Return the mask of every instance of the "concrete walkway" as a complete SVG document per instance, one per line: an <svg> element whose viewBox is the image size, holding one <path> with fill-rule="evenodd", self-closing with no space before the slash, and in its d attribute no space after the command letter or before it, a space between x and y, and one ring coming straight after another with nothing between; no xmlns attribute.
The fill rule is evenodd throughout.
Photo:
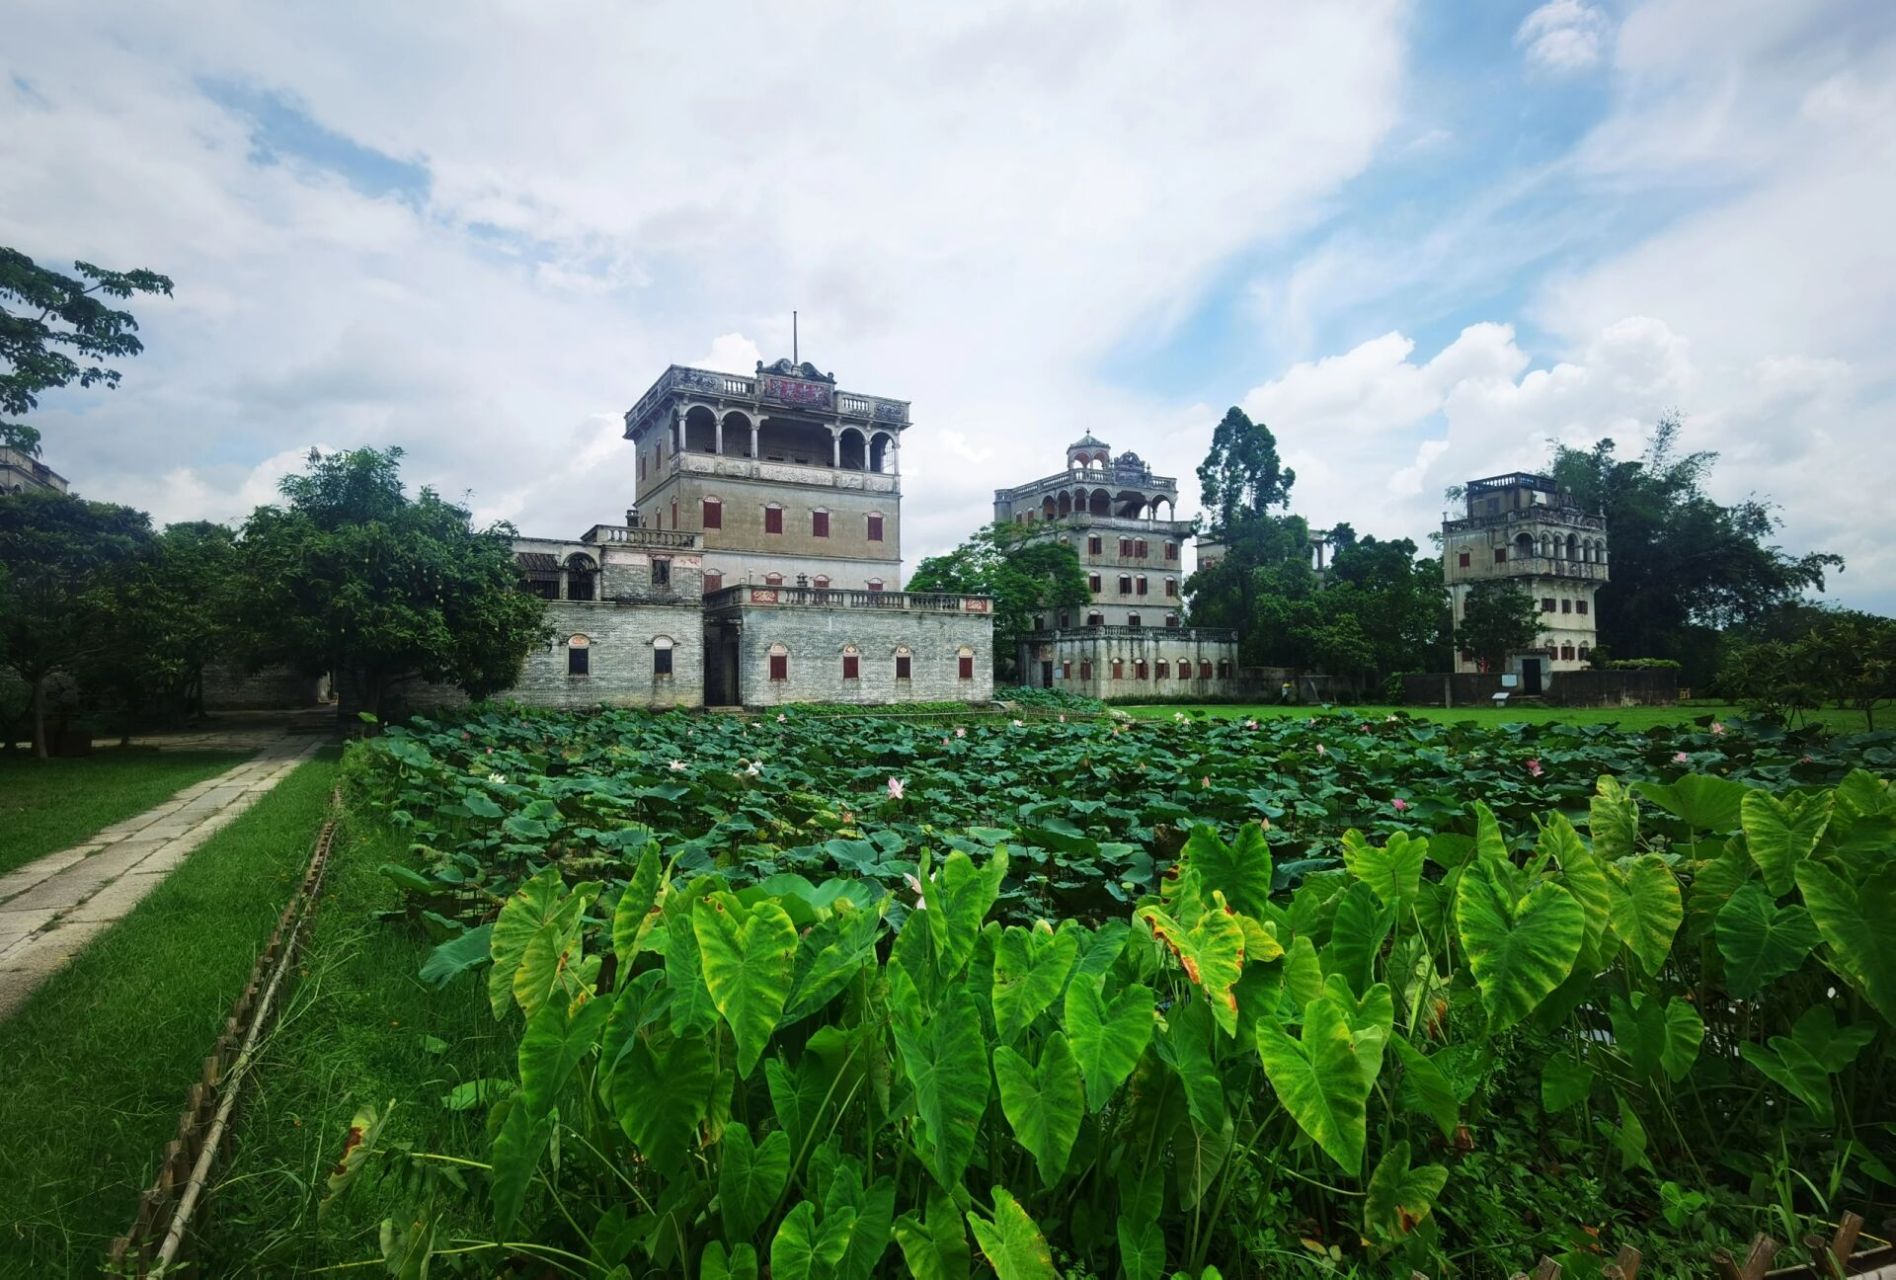
<svg viewBox="0 0 1896 1280"><path fill-rule="evenodd" d="M46 856L0 877L0 1019L9 1018L36 988L95 937L125 915L193 851L238 816L324 742L320 737L288 734L280 728L241 743L258 748L258 755L222 774L191 786L151 809L99 831L83 843ZM200 745L235 746L229 739Z"/></svg>

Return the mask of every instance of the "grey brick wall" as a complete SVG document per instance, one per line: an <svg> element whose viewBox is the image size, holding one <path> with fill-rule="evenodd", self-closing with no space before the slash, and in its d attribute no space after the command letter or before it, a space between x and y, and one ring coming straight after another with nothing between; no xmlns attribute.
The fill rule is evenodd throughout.
<svg viewBox="0 0 1896 1280"><path fill-rule="evenodd" d="M993 699L991 619L986 615L886 609L775 608L763 606L740 608L738 660L741 699L745 705L820 702L876 704L941 701L985 702ZM780 644L788 650L788 680L769 679L771 647ZM845 645L858 649L860 678L853 680L843 678ZM911 675L905 682L895 679L897 646L909 647ZM959 679L957 658L962 647L973 652L973 678Z"/></svg>
<svg viewBox="0 0 1896 1280"><path fill-rule="evenodd" d="M569 707L601 706L697 707L703 702L702 613L695 603L621 605L609 602L549 602L546 619L557 631L552 645L529 654L519 681L506 696L534 705ZM589 672L585 675L568 674L570 641L575 634L587 637ZM662 636L672 640L672 672L668 677L654 674L654 640Z"/></svg>
<svg viewBox="0 0 1896 1280"><path fill-rule="evenodd" d="M1023 682L1033 687L1054 687L1097 698L1136 697L1172 698L1227 694L1238 689L1237 646L1233 641L1209 639L1191 628L1170 629L1142 627L1136 631L1081 629L1023 643ZM1180 667L1189 663L1190 678L1181 678ZM1200 675L1205 663L1210 663L1211 676ZM1165 677L1159 677L1159 662L1167 664ZM1145 663L1145 676L1138 675L1140 662ZM1219 676L1221 662L1226 675Z"/></svg>

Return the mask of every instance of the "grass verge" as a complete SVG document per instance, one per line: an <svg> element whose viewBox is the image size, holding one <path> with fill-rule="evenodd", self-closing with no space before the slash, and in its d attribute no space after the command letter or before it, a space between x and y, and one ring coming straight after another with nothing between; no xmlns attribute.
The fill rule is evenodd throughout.
<svg viewBox="0 0 1896 1280"><path fill-rule="evenodd" d="M95 1276L111 1239L124 1230L174 1128L187 1091L306 864L336 776L332 752L299 768L195 852L133 911L44 984L0 1030L0 1159L8 1170L0 1204L0 1276Z"/></svg>
<svg viewBox="0 0 1896 1280"><path fill-rule="evenodd" d="M1167 704L1114 706L1138 718L1168 718L1180 711L1220 718L1254 718L1305 717L1345 712L1360 717L1380 718L1393 712L1440 723L1472 721L1492 726L1513 723L1611 724L1631 730L1689 722L1699 718L1732 719L1743 714L1738 706L1696 703L1665 707L1593 708L1519 707L1500 709L1489 707L1401 707L1380 704L1343 707L1265 704ZM1863 716L1857 712L1825 710L1811 713L1811 719L1836 734L1864 732Z"/></svg>
<svg viewBox="0 0 1896 1280"><path fill-rule="evenodd" d="M39 760L29 755L0 755L0 861L0 874L45 855L78 843L106 827L156 805L186 787L227 770L247 758L247 753L227 751L161 751L147 746L107 749L89 757Z"/></svg>
<svg viewBox="0 0 1896 1280"><path fill-rule="evenodd" d="M416 976L433 945L418 926L378 916L399 907L401 895L377 869L384 863L408 861L403 838L354 815L341 824L313 937L298 986L257 1067L256 1088L241 1117L234 1160L223 1170L198 1258L210 1275L306 1276L320 1269L380 1259L380 1221L418 1204L417 1165L390 1154L401 1149L479 1160L485 1156L484 1109L450 1110L444 1101L457 1085L485 1078L513 1078L515 1040L492 1019L481 968L438 990ZM480 1170L430 1163L438 1239L444 1243L457 1227L477 1227L476 1197L463 1192L486 1177ZM374 1151L344 1191L325 1206L327 1181L357 1110L369 1105L388 1118Z"/></svg>

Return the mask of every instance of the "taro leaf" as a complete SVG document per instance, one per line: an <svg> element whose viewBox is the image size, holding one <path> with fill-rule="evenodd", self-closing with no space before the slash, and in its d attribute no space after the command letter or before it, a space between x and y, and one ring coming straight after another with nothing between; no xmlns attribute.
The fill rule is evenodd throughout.
<svg viewBox="0 0 1896 1280"><path fill-rule="evenodd" d="M1805 1011L1793 1028L1793 1038L1802 1045L1829 1071L1840 1072L1849 1066L1866 1046L1874 1040L1877 1030L1867 1022L1839 1028L1830 1009L1820 1004Z"/></svg>
<svg viewBox="0 0 1896 1280"><path fill-rule="evenodd" d="M1340 975L1355 993L1366 991L1371 983L1376 960L1395 919L1395 908L1381 904L1369 883L1359 882L1351 885L1338 904L1329 944L1321 953L1326 975Z"/></svg>
<svg viewBox="0 0 1896 1280"><path fill-rule="evenodd" d="M647 844L640 857L633 875L621 894L615 909L611 930L611 939L621 973L630 975L632 963L639 949L639 943L648 926L648 919L661 891L661 866L656 841Z"/></svg>
<svg viewBox="0 0 1896 1280"><path fill-rule="evenodd" d="M1228 1115L1220 1125L1208 1128L1197 1124L1189 1115L1179 1127L1173 1140L1174 1162L1180 1201L1183 1208L1194 1209L1202 1203L1229 1157L1235 1142L1235 1128Z"/></svg>
<svg viewBox="0 0 1896 1280"><path fill-rule="evenodd" d="M1077 921L1069 920L1061 922L1060 931L1073 931L1081 937L1080 953L1070 981L1077 981L1106 974L1124 951L1125 943L1130 934L1130 927L1124 919L1108 919L1089 933Z"/></svg>
<svg viewBox="0 0 1896 1280"><path fill-rule="evenodd" d="M570 1007L556 1001L547 1003L528 1021L518 1048L519 1096L524 1107L536 1121L551 1111L557 1095L578 1065L597 1042L611 1008L610 1000L587 998Z"/></svg>
<svg viewBox="0 0 1896 1280"><path fill-rule="evenodd" d="M1635 854L1638 837L1638 813L1636 799L1611 776L1601 776L1597 782L1595 795L1590 799L1589 825L1593 852L1603 862L1608 864Z"/></svg>
<svg viewBox="0 0 1896 1280"><path fill-rule="evenodd" d="M1830 1073L1818 1059L1792 1038L1773 1036L1768 1048L1748 1043L1739 1045L1740 1055L1771 1080L1807 1106L1821 1123L1828 1125L1834 1117Z"/></svg>
<svg viewBox="0 0 1896 1280"><path fill-rule="evenodd" d="M770 1214L787 1184L790 1166L790 1140L783 1128L771 1131L761 1144L754 1144L749 1131L740 1123L732 1122L725 1127L719 1149L718 1197L726 1235L735 1240L749 1239Z"/></svg>
<svg viewBox="0 0 1896 1280"><path fill-rule="evenodd" d="M1475 804L1477 827L1474 847L1477 861L1494 860L1504 864L1509 862L1510 855L1506 840L1500 830L1498 822L1489 807L1478 800Z"/></svg>
<svg viewBox="0 0 1896 1280"><path fill-rule="evenodd" d="M393 1107L393 1101L386 1109L365 1103L356 1110L346 1135L340 1159L331 1169L326 1179L325 1193L318 1212L326 1212L335 1198L344 1192L379 1148L379 1140Z"/></svg>
<svg viewBox="0 0 1896 1280"><path fill-rule="evenodd" d="M1855 768L1834 788L1837 801L1847 813L1860 817L1871 817L1889 814L1896 805L1896 786L1860 768Z"/></svg>
<svg viewBox="0 0 1896 1280"><path fill-rule="evenodd" d="M1342 837L1343 861L1350 874L1370 887L1382 902L1391 905L1418 897L1428 844L1426 837L1412 837L1406 832L1393 833L1383 847L1372 847L1358 830L1351 828Z"/></svg>
<svg viewBox="0 0 1896 1280"><path fill-rule="evenodd" d="M869 1280L889 1244L893 1225L896 1190L893 1180L885 1177L866 1190L861 1188L854 1169L850 1168L837 1177L824 1201L825 1222L845 1205L855 1214L843 1260L833 1273L834 1280Z"/></svg>
<svg viewBox="0 0 1896 1280"><path fill-rule="evenodd" d="M1727 985L1733 997L1751 998L1773 981L1796 970L1819 942L1819 933L1803 905L1778 906L1770 893L1758 883L1745 883L1734 891L1714 920L1717 947L1725 960Z"/></svg>
<svg viewBox="0 0 1896 1280"><path fill-rule="evenodd" d="M611 1107L623 1131L658 1173L669 1175L681 1166L697 1134L699 1121L708 1111L717 1074L708 1047L702 1036L672 1038L662 1052L654 1052L648 1044L638 1040L625 1052L611 1078L609 1096Z"/></svg>
<svg viewBox="0 0 1896 1280"><path fill-rule="evenodd" d="M1393 1041L1403 1071L1397 1095L1401 1105L1434 1121L1445 1139L1451 1137L1460 1120L1460 1101L1453 1084L1439 1065L1402 1037L1395 1037Z"/></svg>
<svg viewBox="0 0 1896 1280"><path fill-rule="evenodd" d="M1494 1032L1507 1029L1529 1014L1566 979L1572 969L1585 936L1585 911L1569 892L1554 883L1541 883L1517 901L1511 895L1509 868L1483 857L1464 871L1456 894L1455 915L1457 930Z"/></svg>
<svg viewBox="0 0 1896 1280"><path fill-rule="evenodd" d="M1163 1225L1156 1219L1138 1222L1122 1216L1116 1221L1116 1234L1121 1264L1128 1280L1160 1280L1164 1273L1166 1243Z"/></svg>
<svg viewBox="0 0 1896 1280"><path fill-rule="evenodd" d="M470 929L434 948L419 972L420 979L440 988L462 973L490 959L493 925L489 923Z"/></svg>
<svg viewBox="0 0 1896 1280"><path fill-rule="evenodd" d="M1159 1040L1160 1054L1179 1077L1192 1118L1201 1126L1214 1129L1222 1125L1227 1116L1224 1093L1224 1082L1215 1062L1217 1037L1208 1006L1202 1001L1188 1001L1182 1006L1173 1006Z"/></svg>
<svg viewBox="0 0 1896 1280"><path fill-rule="evenodd" d="M920 1153L926 1166L944 1189L958 1185L971 1157L988 1094L989 1073L979 1012L972 995L962 986L948 991L935 1009L924 1018L917 1009L906 1014L898 1009L892 1028L906 1076L915 1090L915 1109L922 1126Z"/></svg>
<svg viewBox="0 0 1896 1280"><path fill-rule="evenodd" d="M1594 1075L1592 1067L1583 1061L1563 1056L1557 1056L1547 1060L1543 1067L1541 1083L1541 1104L1544 1111L1553 1114L1567 1109L1585 1100L1590 1093Z"/></svg>
<svg viewBox="0 0 1896 1280"><path fill-rule="evenodd" d="M971 1252L963 1220L951 1197L932 1185L928 1190L926 1219L913 1212L896 1219L893 1225L894 1235L913 1280L970 1280Z"/></svg>
<svg viewBox="0 0 1896 1280"><path fill-rule="evenodd" d="M1079 954L1080 938L1073 930L1052 931L1011 925L1000 936L995 952L992 998L996 1027L1001 1042L1010 1043L1059 998Z"/></svg>
<svg viewBox="0 0 1896 1280"><path fill-rule="evenodd" d="M1060 1180L1085 1115L1085 1092L1080 1070L1063 1034L1055 1030L1042 1047L1038 1064L1031 1064L1024 1055L1005 1045L996 1046L993 1059L994 1075L1002 1109L1018 1141L1034 1157L1044 1185L1051 1186Z"/></svg>
<svg viewBox="0 0 1896 1280"><path fill-rule="evenodd" d="M1303 934L1294 938L1286 953L1284 976L1285 993L1299 1010L1323 992L1324 978L1320 958L1311 939Z"/></svg>
<svg viewBox="0 0 1896 1280"><path fill-rule="evenodd" d="M780 1124L790 1135L794 1147L800 1150L811 1144L815 1128L829 1099L841 1097L838 1073L817 1053L805 1053L793 1069L778 1056L765 1061L766 1082L774 1113Z"/></svg>
<svg viewBox="0 0 1896 1280"><path fill-rule="evenodd" d="M1097 1112L1132 1072L1154 1031L1154 996L1149 988L1135 983L1120 992L1109 1002L1102 997L1103 979L1075 979L1065 996L1062 1025L1083 1077L1088 1109Z"/></svg>
<svg viewBox="0 0 1896 1280"><path fill-rule="evenodd" d="M1695 1061L1705 1034L1705 1023L1692 1005L1674 995L1666 1002L1664 1014L1664 1030L1660 1060L1666 1075L1675 1082L1684 1078Z"/></svg>
<svg viewBox="0 0 1896 1280"><path fill-rule="evenodd" d="M471 816L489 820L500 817L503 811L490 797L478 791L468 789L463 792L461 797L463 805Z"/></svg>
<svg viewBox="0 0 1896 1280"><path fill-rule="evenodd" d="M1255 916L1263 913L1268 903L1273 879L1272 859L1262 826L1248 822L1241 825L1233 842L1227 846L1210 825L1195 826L1179 857L1199 873L1205 892L1222 891L1232 907L1245 914Z"/></svg>
<svg viewBox="0 0 1896 1280"><path fill-rule="evenodd" d="M796 930L788 915L773 901L763 900L746 909L735 895L723 892L698 901L692 913L692 927L700 949L703 975L713 1002L732 1030L737 1049L737 1065L740 1076L749 1076L778 1023L790 991L798 942Z"/></svg>
<svg viewBox="0 0 1896 1280"><path fill-rule="evenodd" d="M1005 848L997 848L987 866L980 866L962 852L952 852L932 876L925 856L919 871L927 910L921 914L933 944L938 976L947 979L959 973L972 954L984 920L997 898L1009 859Z"/></svg>
<svg viewBox="0 0 1896 1280"><path fill-rule="evenodd" d="M502 1019L514 1006L514 978L528 945L543 926L562 913L561 902L564 886L558 869L550 867L519 886L502 907L490 934L492 966L489 977L489 999L495 1018Z"/></svg>
<svg viewBox="0 0 1896 1280"><path fill-rule="evenodd" d="M714 1241L707 1244L701 1256L698 1274L701 1280L758 1280L758 1260L754 1247L746 1242L733 1245L728 1252L722 1242Z"/></svg>
<svg viewBox="0 0 1896 1280"><path fill-rule="evenodd" d="M994 1217L989 1220L972 1211L967 1214L967 1220L981 1251L995 1271L997 1280L1059 1280L1059 1274L1053 1264L1049 1247L1038 1226L1005 1187L993 1187Z"/></svg>
<svg viewBox="0 0 1896 1280"><path fill-rule="evenodd" d="M1627 867L1609 868L1609 920L1613 933L1630 948L1647 974L1657 975L1670 952L1672 940L1683 919L1683 905L1676 876L1657 854L1646 854Z"/></svg>
<svg viewBox="0 0 1896 1280"><path fill-rule="evenodd" d="M827 1217L819 1230L816 1224L816 1205L805 1199L784 1217L770 1246L770 1273L772 1280L828 1280L848 1250L855 1214L849 1210Z"/></svg>
<svg viewBox="0 0 1896 1280"><path fill-rule="evenodd" d="M1342 1168L1353 1175L1360 1173L1366 1139L1366 1103L1374 1080L1362 1067L1363 1050L1351 1033L1346 1011L1327 995L1311 1001L1304 1012L1301 1040L1293 1038L1273 1018L1259 1021L1256 1044L1271 1086L1294 1120Z"/></svg>
<svg viewBox="0 0 1896 1280"><path fill-rule="evenodd" d="M1648 1136L1643 1124L1626 1099L1622 1096L1618 1098L1619 1123L1616 1127L1602 1118L1595 1122L1606 1130L1617 1148L1623 1171L1636 1167L1652 1172L1652 1167L1647 1156Z"/></svg>
<svg viewBox="0 0 1896 1280"><path fill-rule="evenodd" d="M1560 869L1560 883L1574 896L1586 913L1586 944L1596 949L1607 928L1610 895L1606 875L1597 857L1587 848L1565 815L1556 813L1542 828L1535 850L1543 856L1550 856Z"/></svg>
<svg viewBox="0 0 1896 1280"><path fill-rule="evenodd" d="M1393 1029L1394 1017L1393 993L1385 983L1375 983L1359 998L1348 986L1342 975L1333 975L1325 980L1324 993L1345 1013L1350 1032L1357 1042L1359 1063L1372 1081L1380 1073L1383 1051Z"/></svg>
<svg viewBox="0 0 1896 1280"><path fill-rule="evenodd" d="M1368 1184L1364 1215L1365 1234L1373 1240L1395 1242L1408 1235L1428 1215L1447 1180L1448 1171L1445 1166L1432 1164L1412 1169L1410 1144L1405 1140L1391 1145L1379 1160Z"/></svg>
<svg viewBox="0 0 1896 1280"><path fill-rule="evenodd" d="M1854 888L1823 863L1807 862L1798 868L1797 882L1814 923L1828 948L1826 962L1890 1022L1896 1022L1896 861L1889 864Z"/></svg>
<svg viewBox="0 0 1896 1280"><path fill-rule="evenodd" d="M1180 914L1177 920L1157 907L1144 907L1138 914L1151 928L1155 938L1166 945L1179 961L1190 981L1203 990L1212 1005L1214 1016L1227 1035L1236 1035L1238 1009L1234 988L1241 974L1244 957L1242 927L1227 909L1221 892L1214 892L1214 906L1206 907L1199 896L1182 890L1177 903ZM1191 879L1190 874L1180 877L1181 883Z"/></svg>
<svg viewBox="0 0 1896 1280"><path fill-rule="evenodd" d="M1774 897L1786 894L1795 882L1797 867L1811 854L1829 822L1834 806L1834 794L1827 792L1801 797L1793 795L1780 798L1761 791L1750 791L1743 798L1742 819L1748 851L1762 872L1765 884Z"/></svg>
<svg viewBox="0 0 1896 1280"><path fill-rule="evenodd" d="M567 928L560 919L554 919L541 926L526 945L513 978L513 997L530 1022L549 1004L564 1004L565 998L553 999L555 992L564 988L567 971L578 955L580 943L576 932Z"/></svg>
<svg viewBox="0 0 1896 1280"><path fill-rule="evenodd" d="M1748 790L1741 784L1722 777L1692 774L1683 776L1672 783L1638 782L1633 785L1640 795L1683 820L1695 830L1723 834L1737 829L1740 823L1740 805Z"/></svg>
<svg viewBox="0 0 1896 1280"><path fill-rule="evenodd" d="M551 1136L553 1125L549 1119L536 1119L516 1098L507 1107L507 1113L493 1139L490 1154L492 1199L495 1231L504 1239L519 1215L535 1170Z"/></svg>
<svg viewBox="0 0 1896 1280"><path fill-rule="evenodd" d="M843 906L816 923L799 939L791 994L779 1024L787 1025L815 1013L828 1003L872 960L881 918L874 912Z"/></svg>

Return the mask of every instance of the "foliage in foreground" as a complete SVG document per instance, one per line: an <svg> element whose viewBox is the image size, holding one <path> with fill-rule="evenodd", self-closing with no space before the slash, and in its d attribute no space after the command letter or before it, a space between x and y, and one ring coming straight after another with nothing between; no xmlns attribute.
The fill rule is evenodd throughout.
<svg viewBox="0 0 1896 1280"><path fill-rule="evenodd" d="M453 1248L493 1269L498 1251L600 1274L831 1276L1112 1275L1151 1277L1214 1265L1249 1273L1298 1259L1312 1272L1485 1274L1551 1251L1582 1275L1613 1242L1630 1239L1664 1267L1703 1256L1703 1234L1792 1227L1830 1206L1790 1187L1790 1171L1825 1173L1822 1194L1866 1206L1890 1182L1888 1101L1879 1073L1896 1019L1896 799L1887 783L1855 771L1832 787L1754 787L1696 772L1631 789L1605 777L1574 814L1540 811L1507 827L1477 801L1469 829L1342 835L1341 863L1284 876L1262 821L1219 830L1195 822L1165 873L1129 906L1077 919L994 921L1017 877L1007 848L919 856L899 895L868 882L773 874L624 828L617 857L530 859L497 916L446 939L423 974L437 980L482 967L495 1016L518 1029L517 1072L472 1090L489 1115L485 1189L419 1172L415 1212L384 1235L392 1268ZM363 747L355 765L359 795L406 773L440 782L408 741ZM488 1239L436 1238L433 1223L474 1194L494 1216ZM453 804L483 794L472 777Z"/></svg>

